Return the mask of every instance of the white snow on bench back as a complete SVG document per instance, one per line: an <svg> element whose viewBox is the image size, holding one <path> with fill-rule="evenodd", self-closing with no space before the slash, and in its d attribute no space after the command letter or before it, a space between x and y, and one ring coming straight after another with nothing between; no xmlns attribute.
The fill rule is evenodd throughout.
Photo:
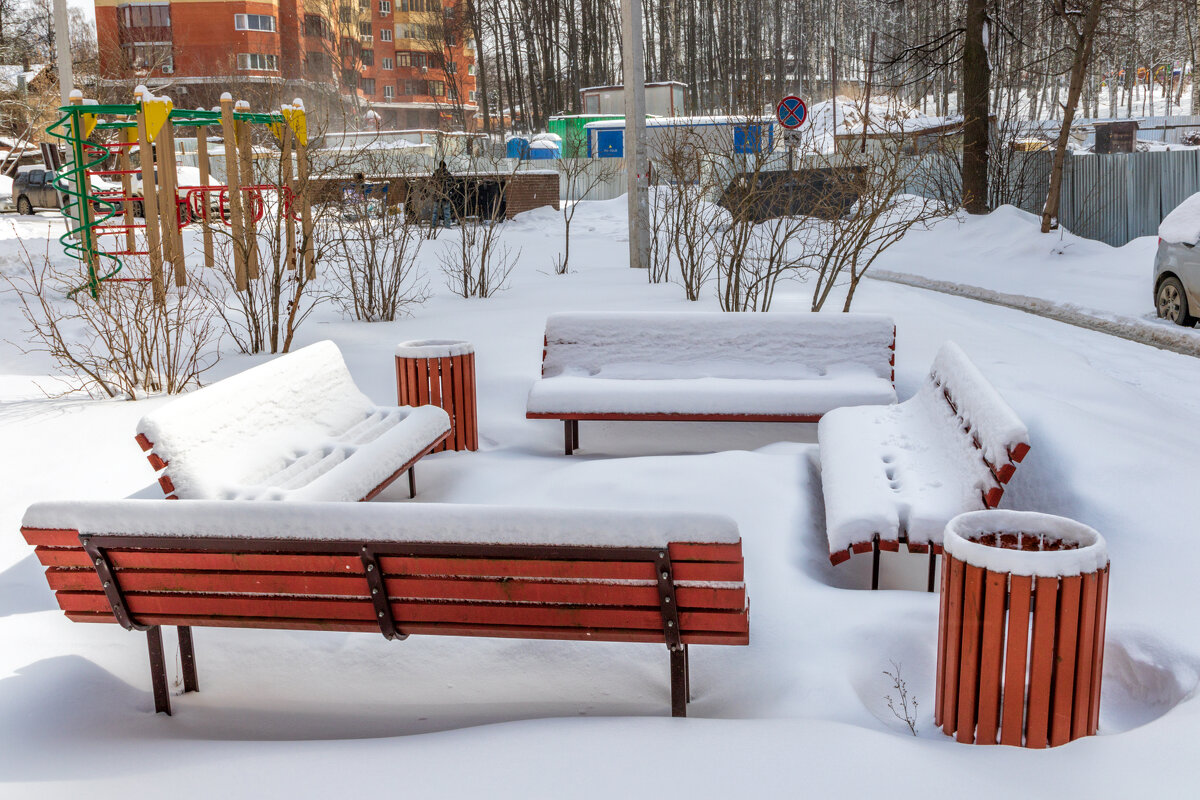
<svg viewBox="0 0 1200 800"><path fill-rule="evenodd" d="M54 501L30 505L23 518L22 526L50 529L70 529L93 535L104 534L267 538L272 539L343 540L493 544L582 545L644 547L661 547L673 542L704 543L736 543L741 541L736 523L726 516L692 513L529 508L455 504L311 503L232 502L199 500Z"/></svg>
<svg viewBox="0 0 1200 800"><path fill-rule="evenodd" d="M772 313L763 314L628 312L571 312L552 314L547 320L543 376L548 378L566 374L598 376L602 378L651 379L712 377L721 378L817 378L832 370L868 371L876 376L891 379L890 350L894 340L894 321L887 316L862 314Z"/></svg>
<svg viewBox="0 0 1200 800"><path fill-rule="evenodd" d="M998 467L1011 461L1008 454L1019 444L1029 445L1028 430L1016 414L956 343L948 341L939 350L931 368L930 378L934 384L948 392L958 415L976 439L983 454L991 465Z"/></svg>
<svg viewBox="0 0 1200 800"><path fill-rule="evenodd" d="M450 427L445 412L437 408L378 408L357 388L336 345L327 340L277 358L176 399L142 418L136 429L153 443L153 451L168 463L167 472L180 498L229 498L359 500ZM348 466L350 457L361 451L361 456Z"/></svg>

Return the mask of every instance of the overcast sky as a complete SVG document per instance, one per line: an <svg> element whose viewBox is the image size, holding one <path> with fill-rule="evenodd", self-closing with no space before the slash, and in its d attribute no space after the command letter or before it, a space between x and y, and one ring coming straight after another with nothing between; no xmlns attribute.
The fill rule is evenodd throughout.
<svg viewBox="0 0 1200 800"><path fill-rule="evenodd" d="M75 7L81 9L87 18L94 22L95 14L95 9L93 0L67 0L68 7Z"/></svg>

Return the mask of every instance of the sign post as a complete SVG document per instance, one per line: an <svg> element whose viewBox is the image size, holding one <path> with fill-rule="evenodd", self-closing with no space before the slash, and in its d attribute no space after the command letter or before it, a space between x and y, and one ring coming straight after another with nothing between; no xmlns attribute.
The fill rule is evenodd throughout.
<svg viewBox="0 0 1200 800"><path fill-rule="evenodd" d="M781 100L777 106L777 117L780 124L784 129L783 137L788 153L788 168L789 172L793 170L793 160L795 147L800 143L800 136L797 130L807 120L807 107L805 103L800 97L793 95L788 95Z"/></svg>

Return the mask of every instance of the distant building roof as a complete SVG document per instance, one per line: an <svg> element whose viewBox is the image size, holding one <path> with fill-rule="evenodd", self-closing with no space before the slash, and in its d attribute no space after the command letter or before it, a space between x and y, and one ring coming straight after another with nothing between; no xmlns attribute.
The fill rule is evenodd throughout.
<svg viewBox="0 0 1200 800"><path fill-rule="evenodd" d="M20 64L14 65L0 65L0 91L7 92L17 91L20 87L22 78L25 85L29 84L45 70L49 67L44 64L31 64L27 70Z"/></svg>
<svg viewBox="0 0 1200 800"><path fill-rule="evenodd" d="M587 87L580 89L581 93L596 91L608 91L623 90L624 86L620 85L614 85ZM673 85L676 86L687 87L686 83L675 81L661 81L657 82L648 82L644 84L646 88L669 86Z"/></svg>

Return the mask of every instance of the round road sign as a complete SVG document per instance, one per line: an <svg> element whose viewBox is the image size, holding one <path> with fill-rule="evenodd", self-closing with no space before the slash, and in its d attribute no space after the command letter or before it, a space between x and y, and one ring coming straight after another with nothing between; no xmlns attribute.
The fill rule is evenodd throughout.
<svg viewBox="0 0 1200 800"><path fill-rule="evenodd" d="M777 116L780 123L784 128L793 129L800 127L805 122L807 115L807 106L801 98L793 95L789 95L781 100L777 107Z"/></svg>

